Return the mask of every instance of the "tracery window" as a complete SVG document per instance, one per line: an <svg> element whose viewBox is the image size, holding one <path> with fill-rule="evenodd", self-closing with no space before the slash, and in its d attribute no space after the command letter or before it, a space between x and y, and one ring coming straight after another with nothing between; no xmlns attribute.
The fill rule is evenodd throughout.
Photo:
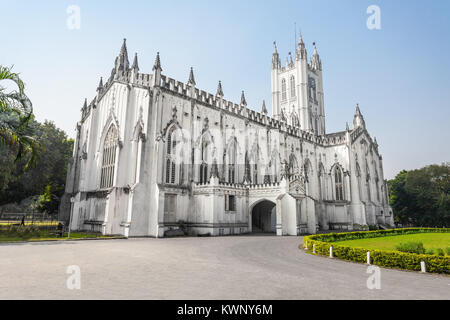
<svg viewBox="0 0 450 320"><path fill-rule="evenodd" d="M235 178L236 172L235 168L236 162L236 150L234 142L230 145L230 147L228 151L228 182L231 183L235 183Z"/></svg>
<svg viewBox="0 0 450 320"><path fill-rule="evenodd" d="M253 179L252 183L254 184L258 184L258 168L257 164L254 164L253 167Z"/></svg>
<svg viewBox="0 0 450 320"><path fill-rule="evenodd" d="M201 151L201 156L200 173L200 183L205 185L208 181L208 157L209 147L209 143L206 139L202 142Z"/></svg>
<svg viewBox="0 0 450 320"><path fill-rule="evenodd" d="M282 100L284 100L282 101L287 100L287 91L286 80L284 79L282 79Z"/></svg>
<svg viewBox="0 0 450 320"><path fill-rule="evenodd" d="M104 140L103 153L101 172L101 180L100 185L101 189L106 189L111 188L114 184L115 167L117 146L118 146L118 133L116 128L113 124L108 131Z"/></svg>
<svg viewBox="0 0 450 320"><path fill-rule="evenodd" d="M309 97L312 101L316 102L317 101L316 88L316 82L314 78L310 77L309 80Z"/></svg>
<svg viewBox="0 0 450 320"><path fill-rule="evenodd" d="M295 81L295 77L293 76L291 76L290 81L290 85L291 97L295 97L296 96Z"/></svg>
<svg viewBox="0 0 450 320"><path fill-rule="evenodd" d="M344 200L344 196L343 179L342 170L338 167L336 167L335 170L335 184L336 200L340 201Z"/></svg>
<svg viewBox="0 0 450 320"><path fill-rule="evenodd" d="M176 180L176 152L177 142L175 134L175 127L172 127L167 136L166 151L166 167L165 176L166 174L165 182L169 184L175 184Z"/></svg>

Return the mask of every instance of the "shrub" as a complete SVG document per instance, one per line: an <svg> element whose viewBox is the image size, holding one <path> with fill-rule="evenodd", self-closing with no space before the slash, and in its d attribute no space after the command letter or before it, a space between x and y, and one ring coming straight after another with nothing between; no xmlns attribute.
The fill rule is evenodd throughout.
<svg viewBox="0 0 450 320"><path fill-rule="evenodd" d="M445 256L444 250L441 248L437 248L436 250L436 254L439 256Z"/></svg>
<svg viewBox="0 0 450 320"><path fill-rule="evenodd" d="M446 247L446 254L450 256L450 247Z"/></svg>
<svg viewBox="0 0 450 320"><path fill-rule="evenodd" d="M434 249L430 248L431 249L427 249L426 252L427 255L434 255Z"/></svg>
<svg viewBox="0 0 450 320"><path fill-rule="evenodd" d="M401 243L398 245L396 247L397 250L403 252L410 253L423 254L425 253L425 249L422 242L418 242L410 241L412 242Z"/></svg>
<svg viewBox="0 0 450 320"><path fill-rule="evenodd" d="M307 250L312 250L314 244L318 255L328 256L330 246L333 246L334 257L350 261L365 263L367 252L371 251L371 259L373 264L382 267L397 268L417 271L421 271L420 262L425 261L427 272L436 273L450 273L450 257L443 256L409 253L395 251L375 250L370 250L363 248L352 248L336 243L331 244L330 242L368 238L421 233L445 233L450 232L450 228L442 228L438 229L432 228L407 228L403 229L396 229L361 232L356 232L333 234L320 234L303 237L303 241L307 246Z"/></svg>

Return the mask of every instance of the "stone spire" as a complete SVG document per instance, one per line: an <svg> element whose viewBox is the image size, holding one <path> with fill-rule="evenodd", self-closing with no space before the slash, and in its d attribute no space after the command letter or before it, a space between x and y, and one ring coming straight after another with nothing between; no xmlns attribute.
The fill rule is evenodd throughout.
<svg viewBox="0 0 450 320"><path fill-rule="evenodd" d="M365 121L363 116L361 113L359 106L357 103L356 110L354 118L353 123L354 128L356 128L360 127L365 128Z"/></svg>
<svg viewBox="0 0 450 320"><path fill-rule="evenodd" d="M100 81L97 89L99 92L102 88L103 90L103 80L101 76Z"/></svg>
<svg viewBox="0 0 450 320"><path fill-rule="evenodd" d="M196 84L193 71L193 69L191 66L189 77L189 79L187 83L188 85L195 86Z"/></svg>
<svg viewBox="0 0 450 320"><path fill-rule="evenodd" d="M87 107L87 99L86 97L83 105L83 109L86 109Z"/></svg>
<svg viewBox="0 0 450 320"><path fill-rule="evenodd" d="M219 81L216 95L217 96L221 98L224 96L222 87L221 82L222 81Z"/></svg>
<svg viewBox="0 0 450 320"><path fill-rule="evenodd" d="M241 106L247 106L247 103L245 97L244 91L242 91L241 98Z"/></svg>
<svg viewBox="0 0 450 320"><path fill-rule="evenodd" d="M116 60L116 71L127 71L129 68L128 51L127 53L126 39L124 39L123 42L120 52L120 53Z"/></svg>
<svg viewBox="0 0 450 320"><path fill-rule="evenodd" d="M275 40L274 42L274 51L272 59L272 69L280 69L281 67L281 63L277 49L277 46Z"/></svg>
<svg viewBox="0 0 450 320"><path fill-rule="evenodd" d="M152 71L157 70L162 71L160 59L160 55L158 51L157 54L154 65Z"/></svg>
<svg viewBox="0 0 450 320"><path fill-rule="evenodd" d="M298 60L303 59L307 59L307 53L305 45L303 40L302 35L300 32L299 35L300 37L297 49L296 58Z"/></svg>
<svg viewBox="0 0 450 320"><path fill-rule="evenodd" d="M263 100L262 109L262 114L267 115L268 112L266 107L265 100Z"/></svg>
<svg viewBox="0 0 450 320"><path fill-rule="evenodd" d="M320 72L322 69L322 64L316 47L314 42L314 51L313 56L311 60L310 65L311 69L315 70L315 71L319 70Z"/></svg>
<svg viewBox="0 0 450 320"><path fill-rule="evenodd" d="M135 70L137 72L139 71L138 60L137 53L135 53L134 59L133 61L132 70Z"/></svg>
<svg viewBox="0 0 450 320"><path fill-rule="evenodd" d="M347 132L350 131L349 125L347 121L346 123L346 130Z"/></svg>
<svg viewBox="0 0 450 320"><path fill-rule="evenodd" d="M159 86L161 81L161 74L162 70L161 65L159 52L157 52L157 54L153 68L152 83L153 86Z"/></svg>

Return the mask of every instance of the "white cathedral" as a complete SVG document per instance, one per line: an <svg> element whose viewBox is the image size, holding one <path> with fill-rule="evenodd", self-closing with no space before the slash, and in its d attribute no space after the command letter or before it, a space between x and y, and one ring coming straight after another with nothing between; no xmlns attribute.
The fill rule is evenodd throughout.
<svg viewBox="0 0 450 320"><path fill-rule="evenodd" d="M269 116L264 101L260 112L249 109L243 91L239 105L224 99L221 81L215 95L197 88L192 67L186 84L163 75L159 52L151 74L141 73L136 54L130 66L125 39L110 76L104 84L101 78L94 100L84 103L81 120L78 124L73 156L69 164L65 195L60 208L60 220L70 222L71 230L93 231L108 235L163 237L177 234L222 236L252 233L273 233L280 236L289 235L313 234L321 230L362 230L372 226L393 226L393 215L388 200L388 191L377 141L369 135L362 115L357 105L352 130L348 125L343 132L326 133L325 122L322 63L316 48L309 60L302 36L294 53L288 57L283 67L275 44L271 62L272 116Z"/></svg>

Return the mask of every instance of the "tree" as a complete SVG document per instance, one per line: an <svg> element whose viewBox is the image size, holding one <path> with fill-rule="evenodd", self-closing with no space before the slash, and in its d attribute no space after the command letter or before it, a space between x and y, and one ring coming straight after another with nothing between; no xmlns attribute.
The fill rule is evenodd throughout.
<svg viewBox="0 0 450 320"><path fill-rule="evenodd" d="M6 146L15 153L15 160L19 162L25 155L29 154L30 156L25 164L25 170L35 164L39 150L39 145L33 137L29 135L29 124L33 117L33 111L32 104L24 92L25 86L17 73L13 73L10 68L0 66L0 145ZM6 84L8 81L12 83L15 89L7 93Z"/></svg>
<svg viewBox="0 0 450 320"><path fill-rule="evenodd" d="M394 211L396 221L405 224L419 226L436 227L450 226L450 163L445 163L441 165L431 165L421 169L409 171L403 171L398 174L395 179L389 181L390 197L390 203Z"/></svg>
<svg viewBox="0 0 450 320"><path fill-rule="evenodd" d="M67 165L72 154L73 146L73 140L69 138L63 130L57 128L53 122L46 121L42 124L32 120L30 126L34 132L33 137L41 146L41 150L39 153L39 158L34 167L24 172L22 169L24 162L29 161L25 159L15 162L11 154L8 156L0 154L0 205L13 202L19 202L25 198L37 195L41 195L39 203L39 208L43 211L50 213L56 212L53 208L58 207L60 199L64 193L65 184L67 169Z"/></svg>

